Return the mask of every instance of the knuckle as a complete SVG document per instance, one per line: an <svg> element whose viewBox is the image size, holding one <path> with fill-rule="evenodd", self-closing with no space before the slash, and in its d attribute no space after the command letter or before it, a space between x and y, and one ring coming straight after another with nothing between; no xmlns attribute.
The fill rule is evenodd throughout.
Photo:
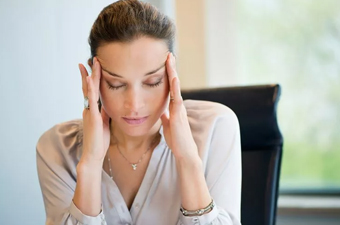
<svg viewBox="0 0 340 225"><path fill-rule="evenodd" d="M183 98L180 96L177 101L178 104L183 104Z"/></svg>

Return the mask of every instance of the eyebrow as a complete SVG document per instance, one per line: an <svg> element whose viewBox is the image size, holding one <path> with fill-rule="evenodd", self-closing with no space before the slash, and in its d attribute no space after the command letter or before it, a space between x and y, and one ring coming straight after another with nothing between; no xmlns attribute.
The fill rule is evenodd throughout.
<svg viewBox="0 0 340 225"><path fill-rule="evenodd" d="M153 74L157 72L164 67L165 67L165 64L162 64L161 66L156 69L149 72L144 75L145 76L147 76ZM123 77L117 74L111 72L107 70L102 67L102 71L103 70L108 73L112 76L119 77L119 78L123 78Z"/></svg>

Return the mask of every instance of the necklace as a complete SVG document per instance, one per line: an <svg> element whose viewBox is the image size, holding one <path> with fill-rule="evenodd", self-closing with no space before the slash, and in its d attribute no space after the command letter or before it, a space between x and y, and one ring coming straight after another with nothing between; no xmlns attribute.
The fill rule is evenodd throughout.
<svg viewBox="0 0 340 225"><path fill-rule="evenodd" d="M151 149L153 145L156 141L157 139L155 138L152 142L149 147L143 154L139 160L135 163L131 163L124 155L121 151L117 142L116 146L117 144L117 148L120 153L127 162L131 165L133 170L135 171L137 169L137 165L141 162L146 153ZM109 154L107 155L108 159L109 169L111 179L113 177L112 174L111 161L109 155Z"/></svg>

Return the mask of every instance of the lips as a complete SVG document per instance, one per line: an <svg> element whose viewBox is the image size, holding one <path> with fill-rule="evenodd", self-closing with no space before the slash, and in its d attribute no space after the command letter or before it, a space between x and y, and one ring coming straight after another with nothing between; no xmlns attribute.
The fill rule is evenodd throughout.
<svg viewBox="0 0 340 225"><path fill-rule="evenodd" d="M129 124L133 125L137 125L141 124L146 121L148 117L147 116L145 117L123 117L124 120Z"/></svg>

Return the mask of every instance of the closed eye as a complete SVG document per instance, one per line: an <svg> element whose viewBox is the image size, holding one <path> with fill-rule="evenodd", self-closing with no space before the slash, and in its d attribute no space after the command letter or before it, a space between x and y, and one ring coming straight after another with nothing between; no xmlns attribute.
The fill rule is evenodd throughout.
<svg viewBox="0 0 340 225"><path fill-rule="evenodd" d="M159 82L152 84L146 84L151 87L155 87L159 86L162 82L163 79L162 78Z"/></svg>
<svg viewBox="0 0 340 225"><path fill-rule="evenodd" d="M113 90L117 90L122 87L126 86L126 84L117 86L114 86L107 82L106 82L108 86L108 88ZM150 87L156 87L158 86L162 83L163 79L162 79L156 83L150 84L144 84Z"/></svg>
<svg viewBox="0 0 340 225"><path fill-rule="evenodd" d="M109 89L117 90L118 89L126 85L114 86L112 85L107 82L106 82L108 86Z"/></svg>

